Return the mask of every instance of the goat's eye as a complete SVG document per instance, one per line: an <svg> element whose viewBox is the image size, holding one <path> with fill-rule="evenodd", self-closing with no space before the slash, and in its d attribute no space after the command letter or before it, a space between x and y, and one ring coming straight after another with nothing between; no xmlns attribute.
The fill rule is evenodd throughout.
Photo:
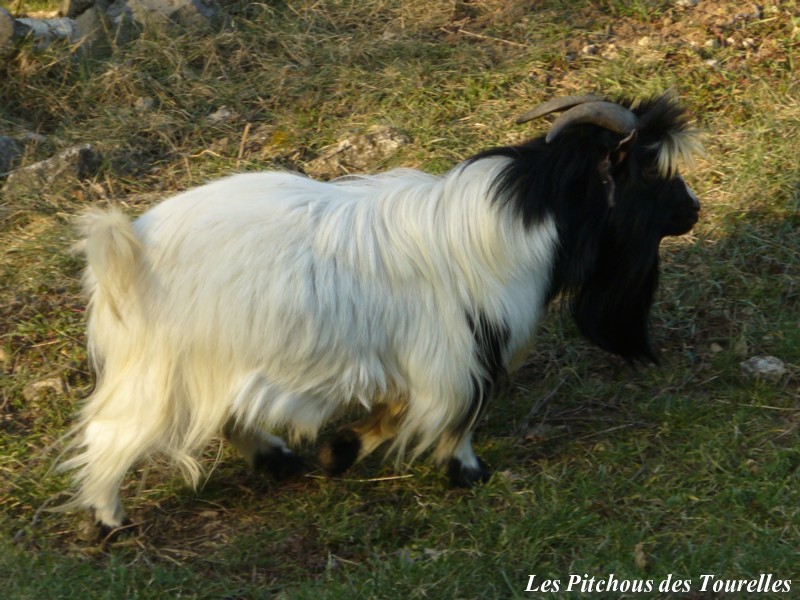
<svg viewBox="0 0 800 600"><path fill-rule="evenodd" d="M651 165L643 168L642 171L642 176L647 180L651 181L660 178L660 173L657 165Z"/></svg>

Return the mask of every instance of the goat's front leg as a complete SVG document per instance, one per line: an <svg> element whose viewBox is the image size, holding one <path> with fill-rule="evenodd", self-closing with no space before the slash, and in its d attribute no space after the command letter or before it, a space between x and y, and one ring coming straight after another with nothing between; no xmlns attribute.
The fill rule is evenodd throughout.
<svg viewBox="0 0 800 600"><path fill-rule="evenodd" d="M477 483L486 483L490 477L490 472L485 462L474 453L471 442L472 432L468 432L461 434L445 434L440 441L433 457L437 463L445 467L447 475L452 486L457 487L470 487Z"/></svg>
<svg viewBox="0 0 800 600"><path fill-rule="evenodd" d="M259 430L244 430L234 424L230 423L225 428L224 433L227 440L239 451L254 470L265 472L279 480L284 480L302 474L307 470L305 462L302 458L292 452L281 438Z"/></svg>

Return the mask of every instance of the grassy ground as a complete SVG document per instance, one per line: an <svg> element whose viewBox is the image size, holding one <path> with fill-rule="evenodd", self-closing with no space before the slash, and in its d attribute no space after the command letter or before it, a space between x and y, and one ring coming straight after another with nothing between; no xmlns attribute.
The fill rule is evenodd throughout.
<svg viewBox="0 0 800 600"><path fill-rule="evenodd" d="M792 592L761 596L795 597L800 584L800 169L796 148L800 135L800 10L796 2L768 2L759 10L746 3L702 1L692 9L664 1L589 1L302 0L232 5L227 28L210 36L152 30L105 61L83 62L56 48L38 55L23 51L0 66L0 134L32 129L48 137L24 156L28 164L75 143L90 142L105 153L104 167L94 180L24 199L2 200L0 242L0 595L10 598L340 598L457 598L578 597L566 589L570 574L654 581L654 592L639 597L746 597L701 590L702 574L728 579L758 579L760 573L791 581ZM557 308L546 322L536 352L495 401L479 430L477 450L497 472L487 485L468 491L448 490L443 476L422 460L403 473L371 460L336 481L312 476L281 486L254 475L225 447L210 447L204 461L215 469L197 492L157 464L125 481L127 504L141 530L108 544L84 539L85 515L49 513L47 508L66 499L67 477L49 472L80 399L93 385L85 356L79 261L70 255L72 216L89 203L119 203L135 215L166 194L233 171L279 167L299 169L339 136L377 124L398 126L412 141L380 168L403 165L441 172L481 148L524 139L532 130L513 126L511 118L541 99L578 92L645 94L674 88L705 130L708 155L686 176L704 203L703 219L692 234L665 244L663 283L653 320L663 366L634 371L581 341ZM775 355L786 362L790 373L777 383L744 377L738 364L751 355ZM559 593L524 593L530 576L561 581ZM669 575L692 583L661 594L657 588ZM207 117L223 105L235 116L214 124ZM137 98L155 100L150 111L137 111Z"/></svg>

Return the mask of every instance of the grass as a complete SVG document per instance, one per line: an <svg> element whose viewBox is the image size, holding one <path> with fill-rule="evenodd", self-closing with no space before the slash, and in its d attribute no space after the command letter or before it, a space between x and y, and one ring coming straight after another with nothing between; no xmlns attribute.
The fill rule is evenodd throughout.
<svg viewBox="0 0 800 600"><path fill-rule="evenodd" d="M561 581L560 591L542 597L580 597L565 589L570 574L644 580L691 579L691 592L652 592L656 597L742 597L746 594L700 592L700 575L749 580L767 572L800 587L800 391L800 170L795 147L800 135L798 62L800 14L796 1L774 2L748 18L739 3L709 1L684 10L669 2L467 2L374 0L232 4L225 29L200 35L152 29L105 60L83 62L58 46L38 55L25 48L0 66L0 134L34 130L48 137L25 151L26 165L78 142L90 142L104 153L104 165L96 179L30 198L2 199L0 236L0 572L4 598L319 598L513 598L525 596L529 575ZM543 98L587 91L641 95L675 88L706 134L707 156L686 176L704 203L703 219L692 234L663 245L664 277L653 321L663 365L634 371L581 340L558 308L547 320L534 355L494 402L478 433L477 450L497 471L489 484L470 491L447 490L443 476L423 460L401 473L373 459L337 481L311 477L281 486L251 474L227 447L210 447L204 460L212 473L196 492L160 465L153 465L140 492L141 471L125 481L125 498L140 531L104 545L84 538L85 515L50 513L45 509L64 500L69 479L50 470L78 404L93 384L84 349L80 262L70 254L72 217L89 203L117 203L136 215L165 195L226 173L275 167L298 169L343 135L380 123L399 127L413 141L375 169L404 165L441 172L481 148L521 140L532 132L512 126L511 118ZM740 361L759 354L781 357L790 373L778 382L754 381L741 374ZM234 116L214 124L207 117L224 105ZM138 98L153 98L152 110L137 110Z"/></svg>

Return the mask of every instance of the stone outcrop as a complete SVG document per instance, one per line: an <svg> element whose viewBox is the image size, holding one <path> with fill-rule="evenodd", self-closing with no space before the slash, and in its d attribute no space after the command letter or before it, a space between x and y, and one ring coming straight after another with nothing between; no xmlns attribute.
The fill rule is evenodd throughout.
<svg viewBox="0 0 800 600"><path fill-rule="evenodd" d="M13 17L9 11L0 6L0 58L11 53L18 43L30 33L31 29L26 25Z"/></svg>
<svg viewBox="0 0 800 600"><path fill-rule="evenodd" d="M8 10L0 8L0 58L13 52L22 40L33 39L34 48L42 49L57 41L74 44L80 54L95 58L101 58L108 55L114 45L135 39L146 26L153 23L158 23L189 28L202 28L215 26L220 21L219 4L216 0L62 0L58 15L47 18L14 17Z"/></svg>
<svg viewBox="0 0 800 600"><path fill-rule="evenodd" d="M377 126L370 129L363 134L345 138L323 151L321 155L305 165L305 171L313 176L327 179L345 175L373 170L403 146L409 143L408 139L402 132L390 127Z"/></svg>
<svg viewBox="0 0 800 600"><path fill-rule="evenodd" d="M2 195L7 202L27 197L37 196L46 193L54 193L71 186L80 181L92 177L97 174L102 161L102 155L89 144L82 144L70 148L48 159L11 171L2 189Z"/></svg>
<svg viewBox="0 0 800 600"><path fill-rule="evenodd" d="M9 172L16 167L23 153L24 148L22 143L15 139L5 136L0 136L0 178L4 177Z"/></svg>

